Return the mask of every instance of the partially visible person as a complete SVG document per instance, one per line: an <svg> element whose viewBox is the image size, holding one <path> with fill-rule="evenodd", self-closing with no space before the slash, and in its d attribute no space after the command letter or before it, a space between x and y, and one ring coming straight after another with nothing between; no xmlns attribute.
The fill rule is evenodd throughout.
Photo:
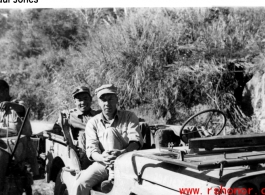
<svg viewBox="0 0 265 195"><path fill-rule="evenodd" d="M6 81L2 80L0 80L0 128L5 129L10 129L10 134L13 135L11 134L17 135L18 132L21 126L22 122L21 117L22 119L25 115L26 109L25 110L24 102L16 99L13 99L10 95L9 90L9 86ZM26 128L24 128L22 132L23 135L28 135L28 136L32 135L32 131L30 127Z"/></svg>
<svg viewBox="0 0 265 195"><path fill-rule="evenodd" d="M11 97L10 94L9 90L9 86L7 82L3 80L0 80L0 137L4 137L8 136L9 137L18 135L20 129L23 122L26 110L26 108L23 101L18 100ZM36 156L36 151L30 138L31 134L32 136L32 131L30 123L28 117L25 122L24 128L22 130L22 135L25 135L27 138L27 159L31 167L31 170L34 176L38 176L39 172Z"/></svg>
<svg viewBox="0 0 265 195"><path fill-rule="evenodd" d="M113 165L117 157L127 152L140 149L143 144L143 139L140 131L139 120L133 112L117 109L118 99L116 92L118 91L115 86L111 84L106 84L95 90L98 99L98 103L102 110L102 113L97 115L89 120L86 126L86 151L88 158L95 162L85 170L83 170L78 174L70 192L71 195L89 195L92 187L101 182L102 191L106 193L112 189L114 176L114 172Z"/></svg>
<svg viewBox="0 0 265 195"><path fill-rule="evenodd" d="M85 136L85 127L89 119L94 116L100 113L102 111L97 110L93 110L91 107L92 99L89 88L84 86L79 86L73 90L72 95L74 102L74 103L76 107L72 109L68 110L63 110L62 112L68 120L73 137L74 140L78 140L78 146L82 151L79 153L80 155L82 167L84 161L86 157L85 150L86 145ZM62 134L62 129L60 124L61 122L61 113L54 127L54 129L58 134Z"/></svg>

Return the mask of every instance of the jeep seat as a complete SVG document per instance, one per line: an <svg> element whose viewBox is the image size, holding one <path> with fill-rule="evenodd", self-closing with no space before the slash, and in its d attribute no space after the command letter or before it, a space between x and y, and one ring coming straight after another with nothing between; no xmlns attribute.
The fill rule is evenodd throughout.
<svg viewBox="0 0 265 195"><path fill-rule="evenodd" d="M140 122L140 127L142 134L144 143L142 149L148 149L162 147L168 147L169 143L173 145L170 146L176 147L174 146L179 146L181 141L180 137L178 136L181 126L169 125L160 125L158 126L158 130L156 131L151 130L147 123L143 122Z"/></svg>
<svg viewBox="0 0 265 195"><path fill-rule="evenodd" d="M148 149L155 148L154 134L151 130L147 123L145 122L140 122L139 126L140 126L141 131L143 139L143 145L142 149Z"/></svg>
<svg viewBox="0 0 265 195"><path fill-rule="evenodd" d="M156 148L165 147L170 147L168 146L174 147L179 146L181 141L179 135L178 137L174 131L175 130L169 129L171 128L168 128L164 129L160 129L156 131L155 136L155 144Z"/></svg>

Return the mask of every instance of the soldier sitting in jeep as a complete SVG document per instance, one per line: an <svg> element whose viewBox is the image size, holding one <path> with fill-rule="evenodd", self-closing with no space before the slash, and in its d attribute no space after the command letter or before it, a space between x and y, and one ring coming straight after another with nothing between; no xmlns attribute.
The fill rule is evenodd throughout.
<svg viewBox="0 0 265 195"><path fill-rule="evenodd" d="M91 105L92 99L89 88L88 88L84 86L80 86L76 88L75 88L72 94L76 108L75 108L68 110L63 110L62 113L68 120L71 130L72 136L74 140L78 140L78 146L81 150L79 154L80 154L80 158L82 166L88 166L82 162L86 161L85 146L86 145L85 140L85 128L86 124L90 118L101 112L96 110L91 109ZM62 134L61 121L61 114L60 114L58 119L54 126L53 130L58 134Z"/></svg>
<svg viewBox="0 0 265 195"><path fill-rule="evenodd" d="M9 86L6 81L2 80L0 80L0 137L8 137L17 136L22 124L23 118L25 116L26 110L25 106L23 101L16 99L12 98L10 95L9 90ZM36 156L36 152L30 137L32 135L32 131L30 123L28 119L27 118L24 127L22 131L22 134L26 136L27 142L27 157L26 157L29 164L30 164L31 170L34 176L37 176L39 173Z"/></svg>
<svg viewBox="0 0 265 195"><path fill-rule="evenodd" d="M18 100L11 97L9 91L9 86L7 82L3 80L0 80L0 164L2 170L0 176L0 194L13 194L17 193L17 189L25 190L27 194L31 194L31 174L30 176L26 173L24 165L29 165L30 170L34 176L39 176L39 170L36 155L36 150L30 137L32 134L32 130L31 125L27 117L24 119L26 112L26 108L23 101ZM19 180L23 177L24 182L14 182L14 180L10 180L14 175L12 174L16 174L16 179ZM19 142L15 140L20 140L18 141L22 143L19 146L14 144ZM13 163L11 167L11 159ZM15 150L16 147L20 150ZM19 164L19 167L14 165ZM4 185L8 182L9 185ZM18 136L19 134L24 136ZM14 154L14 159L12 158ZM9 156L6 158L4 157Z"/></svg>
<svg viewBox="0 0 265 195"><path fill-rule="evenodd" d="M70 194L90 194L91 188L102 181L101 187L102 191L107 193L112 189L114 174L113 165L116 158L122 154L135 150L137 150L141 148L143 144L143 140L140 131L139 120L135 114L131 112L117 109L118 98L116 94L117 88L111 84L107 84L102 86L96 90L99 105L103 112L89 120L86 127L86 152L88 157L95 162L85 170L82 170L76 178L75 182L70 190Z"/></svg>

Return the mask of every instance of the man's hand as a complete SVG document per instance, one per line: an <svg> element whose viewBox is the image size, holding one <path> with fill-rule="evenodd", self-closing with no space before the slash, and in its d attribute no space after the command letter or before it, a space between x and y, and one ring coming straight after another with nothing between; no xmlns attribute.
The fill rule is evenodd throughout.
<svg viewBox="0 0 265 195"><path fill-rule="evenodd" d="M106 164L112 164L117 157L110 153L112 152L109 151L104 151L101 156L102 156L102 162L104 162Z"/></svg>
<svg viewBox="0 0 265 195"><path fill-rule="evenodd" d="M0 103L0 110L8 112L7 111L9 110L12 103L11 103L7 101L4 101Z"/></svg>
<svg viewBox="0 0 265 195"><path fill-rule="evenodd" d="M113 166L114 163L117 157L127 152L134 151L132 150L137 150L139 148L139 144L136 142L131 142L126 149L119 150L117 149L106 150L101 154L97 152L92 153L92 157L95 161L102 162L105 164L109 166Z"/></svg>
<svg viewBox="0 0 265 195"><path fill-rule="evenodd" d="M111 149L113 150L109 150L109 153L117 158L119 155L120 157L120 155L125 153L125 149L121 150L115 149Z"/></svg>
<svg viewBox="0 0 265 195"><path fill-rule="evenodd" d="M107 164L107 167L112 168L114 167L114 163L117 157L125 153L127 151L125 149L121 150L115 149L113 149L106 152L115 158L108 163L110 164Z"/></svg>
<svg viewBox="0 0 265 195"><path fill-rule="evenodd" d="M106 151L109 155L111 155L115 157L115 159L119 156L127 152L139 149L139 144L136 142L131 142L126 149L118 150L120 149L113 149Z"/></svg>

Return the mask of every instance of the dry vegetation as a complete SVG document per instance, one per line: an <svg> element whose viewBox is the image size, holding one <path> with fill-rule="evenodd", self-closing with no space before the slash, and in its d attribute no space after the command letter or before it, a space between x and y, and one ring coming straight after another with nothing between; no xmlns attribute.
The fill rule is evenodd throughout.
<svg viewBox="0 0 265 195"><path fill-rule="evenodd" d="M193 113L197 105L205 105L209 107L218 107L236 116L235 125L246 127L246 120L241 121L240 116L240 92L236 90L256 71L263 71L265 27L265 8L209 8L169 9L132 9L70 9L66 10L40 9L27 10L23 12L3 10L9 17L0 16L0 58L1 76L12 85L13 93L26 101L32 108L32 119L51 120L59 110L64 108L65 102L72 102L69 94L74 86L82 84L88 85L92 90L104 83L113 83L119 87L120 105L123 108L136 110L140 116L148 117L148 121L155 122L164 121L170 123L180 123ZM227 105L228 100L223 98L231 95L236 97L237 112ZM238 79L234 70L241 70L242 78Z"/></svg>

